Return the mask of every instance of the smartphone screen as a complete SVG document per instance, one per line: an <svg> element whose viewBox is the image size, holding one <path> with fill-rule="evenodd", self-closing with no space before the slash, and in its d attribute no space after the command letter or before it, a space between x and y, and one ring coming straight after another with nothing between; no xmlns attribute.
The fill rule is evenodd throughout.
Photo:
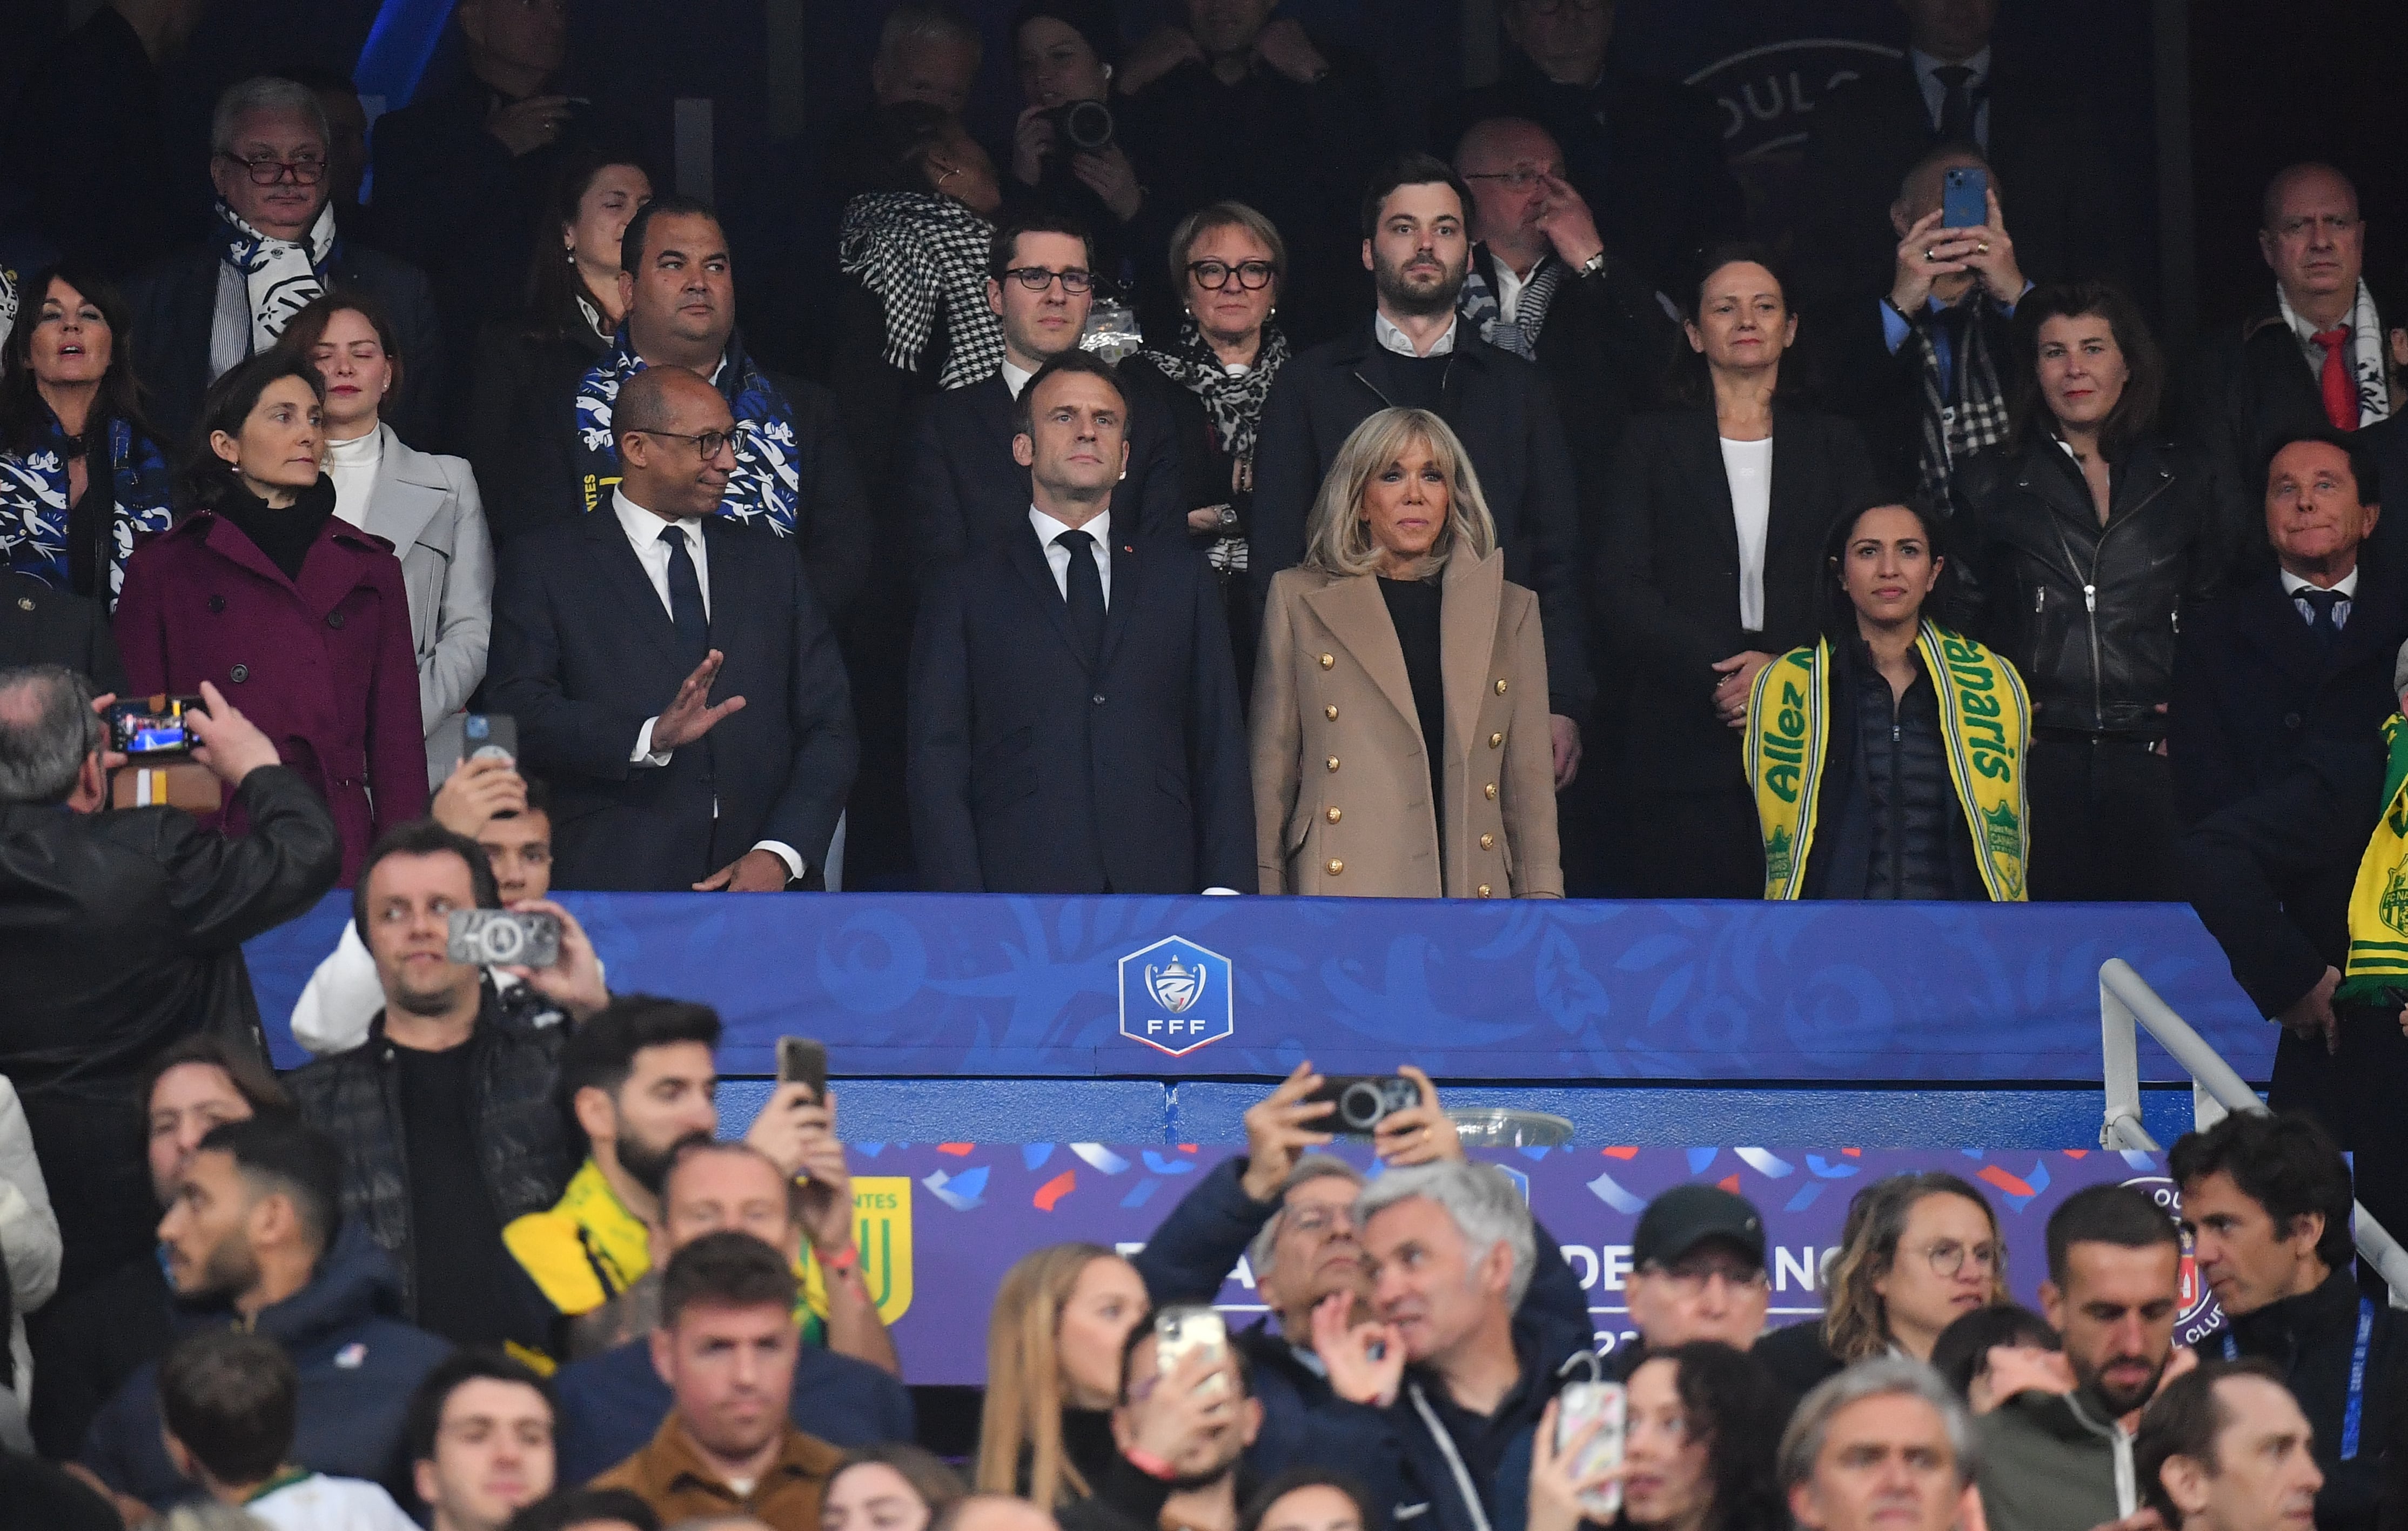
<svg viewBox="0 0 2408 1531"><path fill-rule="evenodd" d="M778 1076L781 1083L800 1083L809 1087L814 1103L824 1103L826 1095L828 1056L824 1044L815 1039L782 1035L778 1042Z"/></svg>
<svg viewBox="0 0 2408 1531"><path fill-rule="evenodd" d="M1226 1345L1226 1326L1222 1315L1209 1308L1169 1308L1156 1315L1154 1322L1157 1373L1168 1376L1191 1353L1201 1350L1216 1360ZM1226 1385L1217 1372L1200 1391L1215 1392Z"/></svg>
<svg viewBox="0 0 2408 1531"><path fill-rule="evenodd" d="M133 758L187 753L194 743L185 726L185 713L203 710L199 697L193 696L155 696L114 702L108 711L111 748Z"/></svg>
<svg viewBox="0 0 2408 1531"><path fill-rule="evenodd" d="M1957 166L1945 170L1943 178L1942 225L1951 229L1971 229L1985 226L1988 221L1986 171L1977 166Z"/></svg>

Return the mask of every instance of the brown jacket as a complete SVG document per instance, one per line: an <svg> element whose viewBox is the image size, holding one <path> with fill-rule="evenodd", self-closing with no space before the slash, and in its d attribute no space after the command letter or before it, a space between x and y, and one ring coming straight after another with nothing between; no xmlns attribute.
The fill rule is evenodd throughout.
<svg viewBox="0 0 2408 1531"><path fill-rule="evenodd" d="M1360 897L1562 897L1545 663L1538 602L1531 592L1504 579L1501 552L1483 560L1456 556L1442 573L1441 662L1445 714L1446 878L1440 887L1437 819L1428 802L1430 775L1403 654L1374 576L1339 577L1306 566L1282 571L1271 581L1250 719L1258 860L1262 892Z"/></svg>
<svg viewBox="0 0 2408 1531"><path fill-rule="evenodd" d="M747 1496L738 1495L698 1453L672 1410L649 1445L593 1480L591 1487L628 1489L652 1509L666 1524L717 1516L750 1515L777 1531L818 1531L823 1493L843 1453L831 1444L786 1423L779 1455Z"/></svg>

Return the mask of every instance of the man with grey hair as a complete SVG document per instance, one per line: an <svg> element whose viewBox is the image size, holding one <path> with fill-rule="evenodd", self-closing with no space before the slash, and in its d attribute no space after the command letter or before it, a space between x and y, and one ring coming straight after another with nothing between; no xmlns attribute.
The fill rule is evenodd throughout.
<svg viewBox="0 0 2408 1531"><path fill-rule="evenodd" d="M1245 1462L1253 1474L1264 1478L1298 1464L1311 1417L1340 1409L1325 1365L1313 1348L1313 1311L1326 1299L1346 1298L1346 1319L1369 1322L1371 1291L1354 1204L1368 1179L1348 1161L1316 1149L1330 1144L1328 1083L1307 1061L1244 1116L1249 1153L1216 1165L1173 1210L1133 1259L1157 1306L1211 1302L1242 1252L1243 1269L1268 1313L1231 1340L1248 1358L1266 1423ZM1384 1117L1369 1139L1387 1171L1462 1158L1463 1149L1426 1075L1409 1064L1398 1071L1421 1091L1418 1104ZM1554 1240L1541 1231L1522 1313L1574 1346L1587 1343L1591 1331L1583 1290Z"/></svg>
<svg viewBox="0 0 2408 1531"><path fill-rule="evenodd" d="M348 289L377 300L394 325L394 355L404 363L401 387L382 417L407 440L432 444L441 392L442 355L435 307L425 278L416 267L340 238L331 203L329 134L322 106L309 87L280 77L259 76L236 82L219 98L212 119L210 174L217 195L214 236L206 243L162 259L130 282L136 368L150 391L150 417L163 438L182 436L197 417L205 388L232 367L273 345L298 310L329 289Z"/></svg>
<svg viewBox="0 0 2408 1531"><path fill-rule="evenodd" d="M330 815L314 789L279 761L275 745L204 682L205 713L185 715L198 759L226 786L249 831L224 836L176 808L155 805L99 813L108 796L106 740L89 683L73 672L48 666L0 671L0 970L9 974L8 1025L0 1035L0 1069L18 1088L60 1221L64 1250L58 1292L64 1298L152 1249L156 1213L145 1155L140 1077L159 1050L199 1028L251 1034L257 1027L239 944L309 908L337 877L341 850Z"/></svg>
<svg viewBox="0 0 2408 1531"><path fill-rule="evenodd" d="M1802 1531L1947 1531L1977 1507L1978 1452L1966 1407L1929 1366L1903 1356L1887 1355L1857 1363L1816 1386L1801 1402L1782 1437L1777 1458L1780 1481L1790 1513Z"/></svg>

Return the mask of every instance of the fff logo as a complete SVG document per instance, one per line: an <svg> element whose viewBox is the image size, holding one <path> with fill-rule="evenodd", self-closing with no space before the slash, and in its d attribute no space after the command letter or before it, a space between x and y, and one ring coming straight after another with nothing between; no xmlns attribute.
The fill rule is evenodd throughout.
<svg viewBox="0 0 2408 1531"><path fill-rule="evenodd" d="M1234 999L1231 963L1225 957L1174 935L1122 958L1118 966L1122 1035L1172 1056L1182 1056L1234 1033Z"/></svg>

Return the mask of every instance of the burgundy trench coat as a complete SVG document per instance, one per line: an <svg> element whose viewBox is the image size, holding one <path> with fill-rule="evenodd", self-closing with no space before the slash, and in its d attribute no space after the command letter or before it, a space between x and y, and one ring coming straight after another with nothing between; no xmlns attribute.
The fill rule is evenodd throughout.
<svg viewBox="0 0 2408 1531"><path fill-rule="evenodd" d="M296 585L234 525L202 511L136 550L128 563L113 628L136 694L194 694L206 679L276 744L281 760L317 787L328 804L343 843L341 887L354 883L370 845L381 831L426 814L429 799L417 673L402 568L387 542L331 515L308 553ZM236 835L248 829L238 809L228 807L222 828Z"/></svg>

